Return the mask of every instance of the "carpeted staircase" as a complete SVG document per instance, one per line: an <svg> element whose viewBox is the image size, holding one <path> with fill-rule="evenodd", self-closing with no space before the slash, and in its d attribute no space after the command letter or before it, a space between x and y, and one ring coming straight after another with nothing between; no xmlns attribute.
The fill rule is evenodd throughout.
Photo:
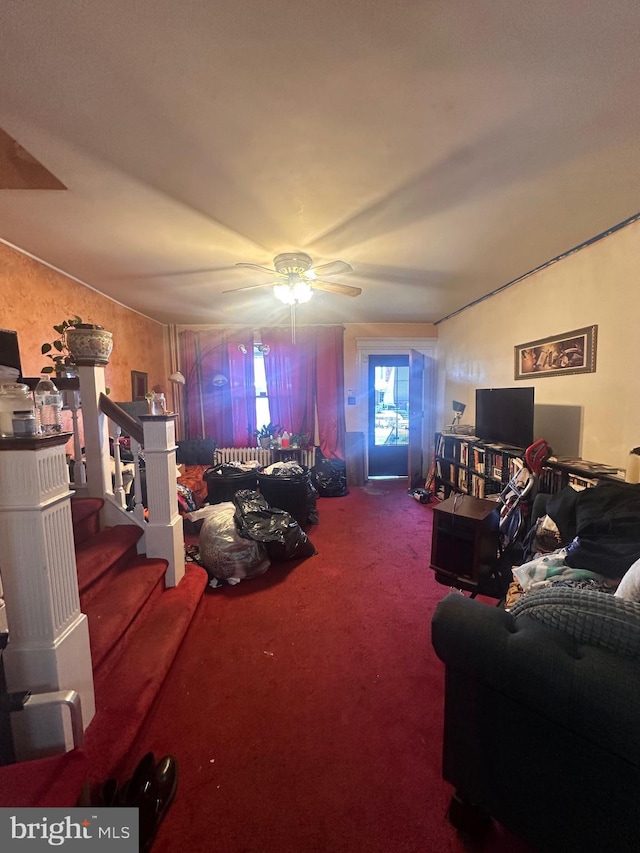
<svg viewBox="0 0 640 853"><path fill-rule="evenodd" d="M137 545L143 532L135 525L121 525L100 530L99 513L103 503L100 499L78 498L71 501L81 609L88 617L95 686L96 714L86 731L84 748L63 755L0 767L0 806L71 806L77 802L84 784L92 784L118 772L160 690L206 586L207 574L195 564L188 564L185 576L175 588L164 589L166 561L137 554Z"/></svg>

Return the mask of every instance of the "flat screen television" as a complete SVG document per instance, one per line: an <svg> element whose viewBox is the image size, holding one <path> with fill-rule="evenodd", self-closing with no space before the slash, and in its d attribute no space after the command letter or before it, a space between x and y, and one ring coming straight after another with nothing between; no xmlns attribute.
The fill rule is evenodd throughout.
<svg viewBox="0 0 640 853"><path fill-rule="evenodd" d="M534 387L529 387L476 389L476 415L475 434L479 439L518 448L526 448L533 443L534 427Z"/></svg>
<svg viewBox="0 0 640 853"><path fill-rule="evenodd" d="M19 352L17 332L12 330L0 329L0 365L17 370L20 377L22 376L20 355Z"/></svg>

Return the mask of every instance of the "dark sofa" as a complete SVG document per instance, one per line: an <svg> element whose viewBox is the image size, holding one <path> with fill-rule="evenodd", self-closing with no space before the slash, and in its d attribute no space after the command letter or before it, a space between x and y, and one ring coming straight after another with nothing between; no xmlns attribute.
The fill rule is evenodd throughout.
<svg viewBox="0 0 640 853"><path fill-rule="evenodd" d="M510 612L452 592L438 604L432 622L432 643L445 668L445 700L443 775L456 789L449 815L458 828L477 827L479 815L489 815L541 851L621 853L640 850L640 604L588 590L548 589L525 596Z"/></svg>

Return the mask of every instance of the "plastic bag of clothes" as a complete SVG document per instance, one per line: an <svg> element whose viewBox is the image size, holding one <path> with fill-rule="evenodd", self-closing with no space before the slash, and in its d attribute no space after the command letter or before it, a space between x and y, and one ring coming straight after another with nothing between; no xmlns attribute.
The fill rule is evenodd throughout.
<svg viewBox="0 0 640 853"><path fill-rule="evenodd" d="M318 492L321 497L338 497L348 495L349 491L347 487L346 462L342 460L323 457L315 463L316 464L311 471L312 480Z"/></svg>
<svg viewBox="0 0 640 853"><path fill-rule="evenodd" d="M236 526L241 536L264 544L269 557L273 562L310 557L316 553L316 549L298 523L290 514L279 508L270 506L264 497L256 491L240 490L234 496Z"/></svg>
<svg viewBox="0 0 640 853"><path fill-rule="evenodd" d="M241 536L237 530L234 518L236 508L232 502L226 502L208 506L189 514L190 521L204 520L199 535L199 562L206 570L211 580L215 578L230 581L252 578L262 574L269 568L270 560L264 544Z"/></svg>

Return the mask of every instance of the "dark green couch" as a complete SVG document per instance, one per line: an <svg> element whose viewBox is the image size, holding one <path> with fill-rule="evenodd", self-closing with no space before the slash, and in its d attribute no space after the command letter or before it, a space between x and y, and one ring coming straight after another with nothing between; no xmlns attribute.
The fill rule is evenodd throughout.
<svg viewBox="0 0 640 853"><path fill-rule="evenodd" d="M457 825L479 826L478 815L490 815L541 852L620 853L640 850L640 605L599 592L567 589L550 589L526 595L511 613L453 592L438 604L432 622L432 643L445 668L443 775L455 788L450 816Z"/></svg>

